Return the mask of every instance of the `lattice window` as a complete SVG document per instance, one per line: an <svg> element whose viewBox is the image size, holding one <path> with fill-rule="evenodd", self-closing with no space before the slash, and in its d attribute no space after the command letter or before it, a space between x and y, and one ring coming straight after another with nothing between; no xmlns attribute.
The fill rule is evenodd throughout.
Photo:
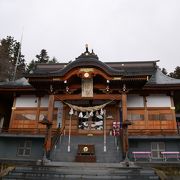
<svg viewBox="0 0 180 180"><path fill-rule="evenodd" d="M17 152L17 156L30 156L31 154L32 142L30 141L22 141L21 143L20 141Z"/></svg>
<svg viewBox="0 0 180 180"><path fill-rule="evenodd" d="M154 159L158 159L163 158L161 156L161 152L164 151L165 151L165 143L163 142L152 142L151 144L151 148L152 158Z"/></svg>
<svg viewBox="0 0 180 180"><path fill-rule="evenodd" d="M148 118L150 119L148 120L172 120L173 118L172 114L168 113L157 113L155 114L149 114Z"/></svg>
<svg viewBox="0 0 180 180"><path fill-rule="evenodd" d="M144 120L144 115L142 114L140 114L128 113L128 120L134 121L135 120Z"/></svg>

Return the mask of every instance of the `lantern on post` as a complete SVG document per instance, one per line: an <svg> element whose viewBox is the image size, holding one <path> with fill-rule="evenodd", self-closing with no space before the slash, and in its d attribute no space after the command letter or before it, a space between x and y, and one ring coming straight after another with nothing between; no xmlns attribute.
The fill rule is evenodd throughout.
<svg viewBox="0 0 180 180"><path fill-rule="evenodd" d="M43 161L48 159L50 155L51 143L51 134L52 122L50 122L45 116L42 121L38 122L46 126L46 131L44 143L44 152Z"/></svg>
<svg viewBox="0 0 180 180"><path fill-rule="evenodd" d="M123 149L124 153L125 161L129 161L128 156L129 145L128 136L128 126L133 124L132 123L132 122L128 120L126 120L122 123L123 133Z"/></svg>

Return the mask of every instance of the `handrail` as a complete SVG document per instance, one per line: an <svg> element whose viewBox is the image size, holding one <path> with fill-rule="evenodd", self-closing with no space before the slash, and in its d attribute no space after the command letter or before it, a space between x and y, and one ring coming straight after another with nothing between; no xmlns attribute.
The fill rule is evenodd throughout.
<svg viewBox="0 0 180 180"><path fill-rule="evenodd" d="M25 134L30 135L28 134L33 135L45 135L47 130L44 128L7 128L9 129L5 128L1 128L3 129L0 129L0 134ZM58 129L54 129L53 127L52 132L52 134L55 134L57 130Z"/></svg>
<svg viewBox="0 0 180 180"><path fill-rule="evenodd" d="M180 158L180 152L178 151L162 151L161 153L164 161L168 161L166 160L171 159L173 158L174 160L174 158L178 160L179 162Z"/></svg>
<svg viewBox="0 0 180 180"><path fill-rule="evenodd" d="M137 159L142 159L140 158L145 159L143 158L147 159L145 158L149 159L150 162L152 158L152 152L148 151L133 151L132 153L135 161L137 161Z"/></svg>
<svg viewBox="0 0 180 180"><path fill-rule="evenodd" d="M128 129L129 136L130 135L179 135L178 131L176 130L178 129Z"/></svg>
<svg viewBox="0 0 180 180"><path fill-rule="evenodd" d="M178 130L176 129L128 129L128 132L130 136L137 135L179 135ZM44 128L3 128L1 129L0 130L0 134L23 134L40 135L45 135L46 133L46 129ZM57 135L57 127L55 130L53 127L52 131L53 137L56 133ZM65 128L66 127L64 127L60 129L62 134ZM121 129L120 130L121 132Z"/></svg>

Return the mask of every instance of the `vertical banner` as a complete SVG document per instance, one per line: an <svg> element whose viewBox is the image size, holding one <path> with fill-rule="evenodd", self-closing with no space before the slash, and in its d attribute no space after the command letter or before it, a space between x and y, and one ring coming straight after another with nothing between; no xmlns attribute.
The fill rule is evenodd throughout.
<svg viewBox="0 0 180 180"><path fill-rule="evenodd" d="M120 122L118 121L114 121L113 124L113 136L119 136L120 134Z"/></svg>

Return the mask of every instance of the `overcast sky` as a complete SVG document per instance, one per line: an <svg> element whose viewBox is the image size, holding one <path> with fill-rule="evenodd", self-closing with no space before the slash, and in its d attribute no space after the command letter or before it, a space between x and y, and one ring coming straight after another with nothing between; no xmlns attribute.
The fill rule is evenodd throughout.
<svg viewBox="0 0 180 180"><path fill-rule="evenodd" d="M175 66L180 66L180 0L0 0L0 39L4 38L9 35L20 41L23 27L24 29L22 47L22 52L29 63L41 49L46 49L51 59L54 55L60 62L66 62L73 60L85 50L85 43L89 44L89 49L93 49L101 61L114 61L161 60L158 64L161 68L165 67L169 72L174 71Z"/></svg>

